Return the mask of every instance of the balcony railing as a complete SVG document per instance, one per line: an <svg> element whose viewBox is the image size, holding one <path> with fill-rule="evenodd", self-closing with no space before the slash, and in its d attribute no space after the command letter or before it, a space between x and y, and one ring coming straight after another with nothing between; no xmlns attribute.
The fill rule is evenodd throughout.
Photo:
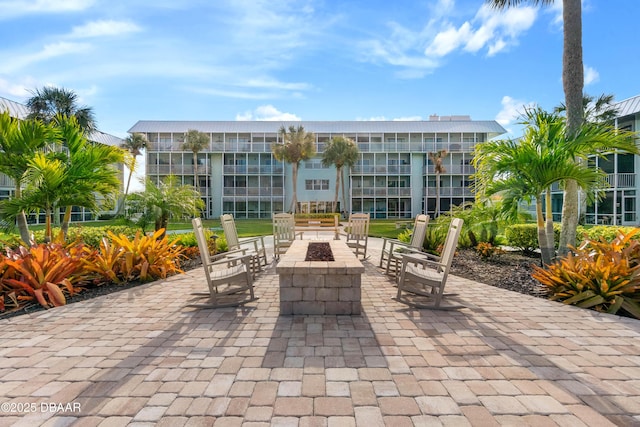
<svg viewBox="0 0 640 427"><path fill-rule="evenodd" d="M272 188L250 187L225 187L223 190L223 196L251 196L258 197L256 196L264 197L277 196L281 196L284 194L284 190L281 188Z"/></svg>
<svg viewBox="0 0 640 427"><path fill-rule="evenodd" d="M389 166L382 165L378 166L362 165L355 165L352 170L354 175L356 174L387 175L385 174L398 175L411 175L411 165L387 165Z"/></svg>
<svg viewBox="0 0 640 427"><path fill-rule="evenodd" d="M150 174L159 175L167 175L171 174L178 175L194 175L194 169L193 165L154 165L152 164L147 166L148 170ZM208 163L203 165L198 165L197 171L199 175L204 175L209 174L210 170Z"/></svg>
<svg viewBox="0 0 640 427"><path fill-rule="evenodd" d="M225 175L246 175L244 174L253 175L281 175L285 168L281 165L223 165L223 171Z"/></svg>
<svg viewBox="0 0 640 427"><path fill-rule="evenodd" d="M470 165L455 165L451 166L445 166L445 171L443 175L459 174L466 175L471 175L475 173L475 168ZM423 174L435 175L435 165L426 165L423 169Z"/></svg>
<svg viewBox="0 0 640 427"><path fill-rule="evenodd" d="M636 174L632 173L620 173L618 174L608 174L606 180L609 185L614 188L635 188L635 182Z"/></svg>
<svg viewBox="0 0 640 427"><path fill-rule="evenodd" d="M411 188L399 188L395 187L385 188L363 188L352 188L352 196L372 196L370 197L376 196L380 197L389 196L411 196Z"/></svg>
<svg viewBox="0 0 640 427"><path fill-rule="evenodd" d="M473 193L470 188L462 187L440 187L440 196L473 196ZM423 195L436 197L436 187L429 187L424 189L423 190Z"/></svg>

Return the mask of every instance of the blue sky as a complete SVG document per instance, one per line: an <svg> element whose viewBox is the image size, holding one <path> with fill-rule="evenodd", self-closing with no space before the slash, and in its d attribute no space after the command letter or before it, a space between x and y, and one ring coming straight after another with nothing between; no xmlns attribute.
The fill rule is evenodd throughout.
<svg viewBox="0 0 640 427"><path fill-rule="evenodd" d="M214 0L103 1L99 0L0 0L0 96L23 103L35 88L50 85L75 90L83 104L93 107L101 131L122 137L139 120L372 120L420 120L432 115L468 115L477 120L497 120L508 130L518 133L514 121L523 105L537 104L549 110L563 101L561 0L545 8L521 7L500 13L486 6L484 0ZM583 0L585 92L592 95L613 94L619 101L638 94L640 0Z"/></svg>

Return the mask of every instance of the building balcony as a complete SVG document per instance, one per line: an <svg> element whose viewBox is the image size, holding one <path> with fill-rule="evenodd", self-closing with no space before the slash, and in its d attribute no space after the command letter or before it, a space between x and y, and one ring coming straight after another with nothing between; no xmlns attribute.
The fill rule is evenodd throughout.
<svg viewBox="0 0 640 427"><path fill-rule="evenodd" d="M619 188L617 189L628 188L635 188L636 184L635 185L636 179L636 174L632 173L621 173L617 174L608 174L606 178L606 182L613 188Z"/></svg>
<svg viewBox="0 0 640 427"><path fill-rule="evenodd" d="M352 169L352 175L411 175L411 165L387 165L389 166L382 165L378 166L360 165L355 165Z"/></svg>
<svg viewBox="0 0 640 427"><path fill-rule="evenodd" d="M282 175L284 171L284 167L281 165L223 165L223 171L225 175Z"/></svg>
<svg viewBox="0 0 640 427"><path fill-rule="evenodd" d="M446 196L453 197L466 196L473 197L474 195L470 188L464 187L440 187L440 196ZM423 195L429 197L434 197L437 195L435 187L429 187L424 189L423 190Z"/></svg>
<svg viewBox="0 0 640 427"><path fill-rule="evenodd" d="M250 187L225 187L223 190L223 196L235 196L258 197L269 197L273 196L280 197L284 195L284 188L272 188Z"/></svg>
<svg viewBox="0 0 640 427"><path fill-rule="evenodd" d="M456 165L452 166L445 166L445 172L441 175L471 175L475 173L475 168L470 165ZM426 165L423 169L423 174L431 175L435 175L435 165Z"/></svg>
<svg viewBox="0 0 640 427"><path fill-rule="evenodd" d="M165 165L163 164L159 165L155 165L151 164L147 166L148 173L152 175L194 175L194 169L193 165ZM197 171L199 175L206 175L210 173L210 168L208 164L204 164L202 165L198 165Z"/></svg>

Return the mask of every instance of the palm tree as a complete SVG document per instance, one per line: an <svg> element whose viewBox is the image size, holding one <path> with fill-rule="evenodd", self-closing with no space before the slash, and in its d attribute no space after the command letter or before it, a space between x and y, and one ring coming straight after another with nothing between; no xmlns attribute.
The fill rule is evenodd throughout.
<svg viewBox="0 0 640 427"><path fill-rule="evenodd" d="M192 151L193 155L194 175L194 185L197 191L199 187L197 166L198 168L197 154L209 145L210 139L208 135L193 129L187 131L184 142L182 145L182 149Z"/></svg>
<svg viewBox="0 0 640 427"><path fill-rule="evenodd" d="M131 154L130 161L127 165L129 169L129 174L122 203L118 207L117 215L119 215L124 209L125 202L130 189L130 182L136 167L137 156L142 154L141 150L146 148L148 142L145 135L141 133L135 133L128 136L120 146Z"/></svg>
<svg viewBox="0 0 640 427"><path fill-rule="evenodd" d="M25 179L27 184L22 197L9 204L5 207L17 208L21 210L25 210L31 213L35 212L44 211L45 215L45 241L48 242L52 241L52 217L55 207L58 206L60 199L67 189L67 172L63 161L45 153L40 152L28 161L28 168L25 174Z"/></svg>
<svg viewBox="0 0 640 427"><path fill-rule="evenodd" d="M351 168L356 162L359 155L359 151L357 146L353 140L342 136L339 136L331 139L325 147L323 154L322 161L323 166L327 167L334 165L336 169L336 180L335 193L332 211L337 213L337 205L340 187L342 188L343 204L343 211L346 211L347 206L345 193L343 169L345 166Z"/></svg>
<svg viewBox="0 0 640 427"><path fill-rule="evenodd" d="M71 117L75 117L79 125L85 134L88 135L97 129L96 124L95 117L91 107L77 105L78 99L78 95L71 90L47 86L40 89L36 89L32 97L25 103L30 111L28 118L33 119L38 119L46 123L53 121L57 115Z"/></svg>
<svg viewBox="0 0 640 427"><path fill-rule="evenodd" d="M565 120L556 113L548 113L539 108L525 110L521 124L526 124L525 133L521 140L505 140L491 141L477 145L474 155L476 190L480 196L499 194L503 197L504 209L513 214L517 211L517 202L535 199L539 242L543 264L550 263L554 255L554 242L550 186L555 183L573 180L588 194L594 194L597 189L603 187L604 177L602 171L589 167L583 162L576 162L574 158L584 158L589 146L606 147L608 151L620 150L638 152L630 133L618 131L612 127L600 124L584 124L578 134L569 134ZM596 151L593 155L603 155Z"/></svg>
<svg viewBox="0 0 640 427"><path fill-rule="evenodd" d="M200 210L204 208L204 204L195 188L189 185L182 186L178 185L179 179L174 175L169 175L162 181L157 184L152 180L147 178L144 192L132 193L129 197L131 204L140 212L144 212L144 217L154 221L156 231L162 229L166 230L171 217L193 216L197 215ZM165 232L158 238L161 239L165 236Z"/></svg>
<svg viewBox="0 0 640 427"><path fill-rule="evenodd" d="M440 213L440 175L446 172L446 168L444 166L443 161L447 154L447 152L444 148L435 152L431 152L428 154L429 158L434 164L434 171L436 175L436 206L434 216L435 219ZM425 208L425 214L427 213Z"/></svg>
<svg viewBox="0 0 640 427"><path fill-rule="evenodd" d="M582 38L582 0L562 0L563 6L563 23L564 31L563 54L563 66L562 77L565 96L566 114L566 130L568 135L577 134L583 122L583 110L582 105L584 81ZM562 216L562 228L559 249L560 255L568 252L569 245L575 245L576 233L579 217L579 209L578 186L574 180L568 180L565 185ZM545 5L552 4L555 0L485 0L486 2L499 9L515 6L527 2L536 5Z"/></svg>
<svg viewBox="0 0 640 427"><path fill-rule="evenodd" d="M20 121L11 117L8 112L1 112L0 117L0 152L0 171L13 180L15 184L14 198L19 200L22 196L22 188L25 181L24 174L29 166L29 160L33 158L35 154L52 142L58 141L59 136L58 131L51 126L34 119L27 119ZM20 209L15 215L21 239L26 245L30 244L29 230L25 212Z"/></svg>
<svg viewBox="0 0 640 427"><path fill-rule="evenodd" d="M299 127L290 126L288 130L283 126L280 128L279 133L282 138L282 143L277 143L272 145L272 151L274 156L277 160L286 162L292 164L293 194L290 210L295 214L297 211L297 182L298 170L300 162L312 158L315 154L315 135L305 131L304 127L300 125Z"/></svg>
<svg viewBox="0 0 640 427"><path fill-rule="evenodd" d="M84 136L75 118L60 117L56 120L59 124L62 139L66 142L68 151L63 158L66 170L65 189L60 197L59 206L65 207L65 213L61 228L61 239L65 238L71 218L72 206L84 207L96 212L113 203L121 184L115 165L123 162L126 153L122 148L89 142Z"/></svg>

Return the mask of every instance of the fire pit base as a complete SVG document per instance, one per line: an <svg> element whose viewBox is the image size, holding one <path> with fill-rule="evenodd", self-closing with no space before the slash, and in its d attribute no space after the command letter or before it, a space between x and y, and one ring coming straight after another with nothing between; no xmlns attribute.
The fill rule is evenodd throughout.
<svg viewBox="0 0 640 427"><path fill-rule="evenodd" d="M364 271L364 267L351 250L343 241L329 240L334 261L304 261L310 241L296 240L282 257L276 267L276 271L279 276L280 294L280 314L284 315L299 314L322 315L361 315L361 276Z"/></svg>

